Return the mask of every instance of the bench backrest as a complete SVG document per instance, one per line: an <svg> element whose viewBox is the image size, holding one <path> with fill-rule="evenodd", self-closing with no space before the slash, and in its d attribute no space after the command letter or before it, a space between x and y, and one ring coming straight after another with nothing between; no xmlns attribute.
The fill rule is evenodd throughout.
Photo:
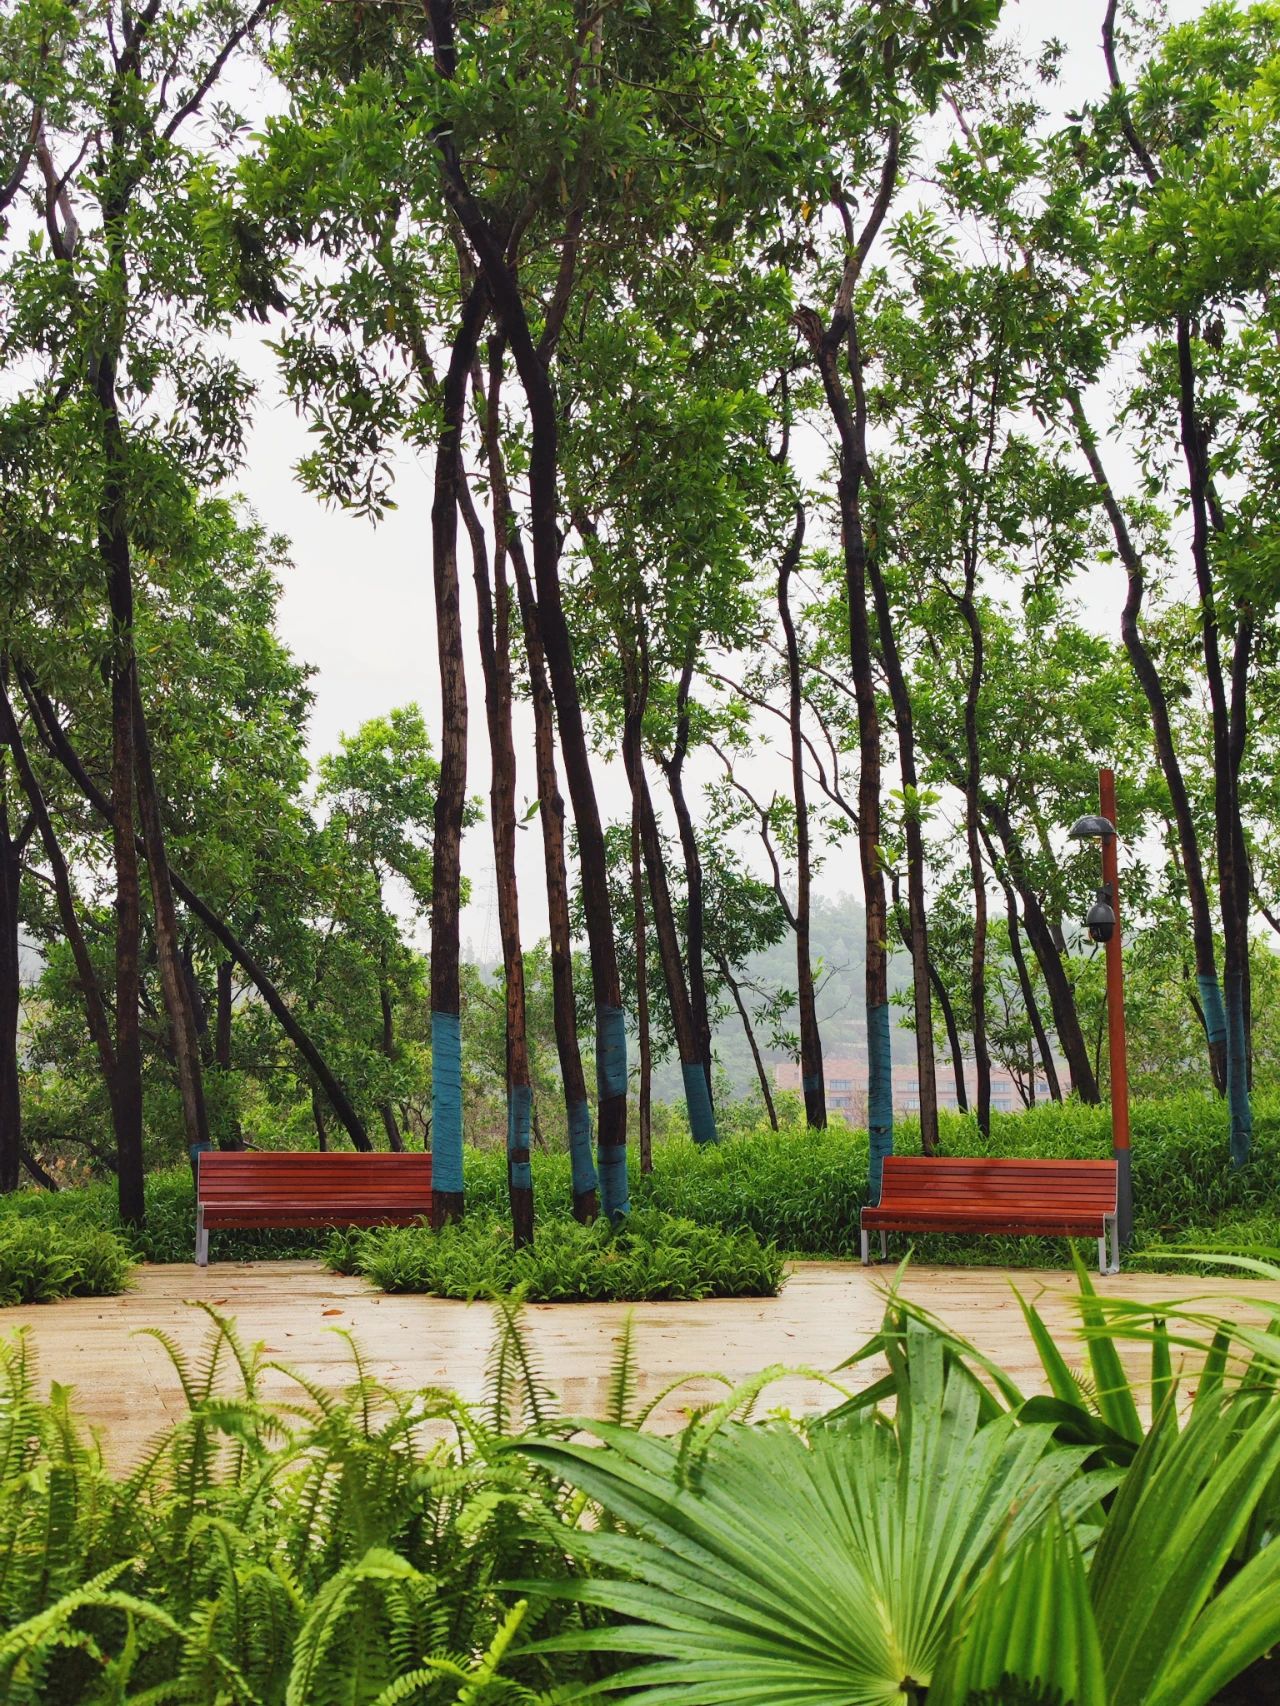
<svg viewBox="0 0 1280 1706"><path fill-rule="evenodd" d="M1117 1169L1115 1160L1076 1160L891 1156L884 1158L881 1208L906 1200L926 1202L939 1209L953 1203L958 1209L979 1203L1014 1209L1043 1205L1064 1209L1112 1214L1116 1211Z"/></svg>
<svg viewBox="0 0 1280 1706"><path fill-rule="evenodd" d="M214 1208L244 1205L294 1207L367 1206L371 1209L400 1208L407 1214L426 1211L431 1195L431 1155L423 1154L329 1152L205 1151L198 1156L197 1199L202 1206Z"/></svg>

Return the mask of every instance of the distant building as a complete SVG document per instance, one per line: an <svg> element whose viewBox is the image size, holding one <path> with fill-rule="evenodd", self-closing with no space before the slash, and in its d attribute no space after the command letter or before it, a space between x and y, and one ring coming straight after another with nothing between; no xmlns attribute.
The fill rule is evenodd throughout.
<svg viewBox="0 0 1280 1706"><path fill-rule="evenodd" d="M852 1127L865 1125L867 1114L867 1064L865 1060L831 1056L824 1058L824 1075L828 1113L840 1113ZM892 1072L894 1114L909 1116L919 1114L919 1075L915 1065L895 1065ZM1021 1112L1024 1105L1012 1075L993 1063L991 1069L991 1096L993 1112ZM958 1106L954 1071L950 1063L938 1062L936 1066L937 1099L939 1108L955 1110ZM774 1065L775 1086L781 1090L801 1091L800 1065L793 1061ZM971 1108L976 1098L976 1068L968 1060L964 1065L966 1087ZM1044 1085L1037 1083L1037 1098L1047 1095Z"/></svg>

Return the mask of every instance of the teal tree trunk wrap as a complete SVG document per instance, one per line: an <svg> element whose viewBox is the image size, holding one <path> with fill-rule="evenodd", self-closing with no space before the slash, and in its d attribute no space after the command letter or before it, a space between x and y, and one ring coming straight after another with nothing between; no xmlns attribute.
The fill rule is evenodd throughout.
<svg viewBox="0 0 1280 1706"><path fill-rule="evenodd" d="M867 1025L869 1071L868 1096L869 1175L868 1200L873 1205L879 1202L881 1192L883 1159L893 1153L893 1105L890 1012L886 1004L868 1008Z"/></svg>
<svg viewBox="0 0 1280 1706"><path fill-rule="evenodd" d="M431 1016L432 1062L432 1191L461 1194L463 1190L463 1156L461 1032L459 1015L435 1011Z"/></svg>
<svg viewBox="0 0 1280 1706"><path fill-rule="evenodd" d="M627 1092L627 1049L624 1013L621 1008L599 1005L596 1009L596 1060L599 1103L620 1099L625 1103ZM626 1151L625 1143L606 1145L602 1140L598 1147L599 1188L602 1213L613 1223L630 1212Z"/></svg>
<svg viewBox="0 0 1280 1706"><path fill-rule="evenodd" d="M705 1068L700 1060L690 1063L683 1063L681 1068L691 1133L694 1140L699 1145L717 1143L718 1136Z"/></svg>
<svg viewBox="0 0 1280 1706"><path fill-rule="evenodd" d="M1225 977L1225 1017L1227 1037L1227 1097L1230 1129L1229 1144L1233 1166L1241 1168L1249 1158L1252 1136L1252 1113L1248 1082L1246 1029L1245 1025L1243 975L1233 972Z"/></svg>
<svg viewBox="0 0 1280 1706"><path fill-rule="evenodd" d="M1227 1040L1227 1022L1221 987L1217 975L1196 974L1196 983L1202 1010L1207 1040L1212 1045L1224 1045Z"/></svg>
<svg viewBox="0 0 1280 1706"><path fill-rule="evenodd" d="M532 1177L530 1155L532 1096L531 1085L515 1084L509 1090L507 1136L508 1180L513 1230L517 1244L527 1244L533 1241L533 1218Z"/></svg>
<svg viewBox="0 0 1280 1706"><path fill-rule="evenodd" d="M567 1110L568 1120L568 1139L571 1165L572 1191L576 1199L598 1189L598 1176L592 1150L592 1125L589 1105L584 1101L575 1104Z"/></svg>

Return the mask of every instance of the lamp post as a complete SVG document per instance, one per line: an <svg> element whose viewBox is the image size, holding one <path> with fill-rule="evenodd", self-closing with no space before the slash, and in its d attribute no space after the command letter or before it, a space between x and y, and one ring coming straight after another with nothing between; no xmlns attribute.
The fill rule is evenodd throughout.
<svg viewBox="0 0 1280 1706"><path fill-rule="evenodd" d="M1081 817L1068 833L1074 839L1098 839L1101 843L1103 881L1086 919L1091 938L1106 945L1107 1001L1113 1152L1117 1165L1117 1216L1120 1241L1127 1248L1132 1236L1132 1201L1127 1054L1123 989L1123 967L1119 904L1115 788L1114 772L1106 768L1099 772L1099 815Z"/></svg>

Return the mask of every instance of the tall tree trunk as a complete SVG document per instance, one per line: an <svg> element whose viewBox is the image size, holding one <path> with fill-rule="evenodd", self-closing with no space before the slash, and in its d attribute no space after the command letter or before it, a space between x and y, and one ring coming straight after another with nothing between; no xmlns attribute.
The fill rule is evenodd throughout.
<svg viewBox="0 0 1280 1706"><path fill-rule="evenodd" d="M491 761L490 809L505 987L508 1190L514 1242L518 1247L534 1242L534 1205L531 1163L532 1088L527 1030L525 975L520 933L516 859L516 756L513 731L509 585L507 579L507 514L493 502L494 551L491 582L486 535L464 476L460 484L460 502L471 545Z"/></svg>
<svg viewBox="0 0 1280 1706"><path fill-rule="evenodd" d="M968 1094L964 1066L964 1057L953 1005L946 987L931 957L929 961L929 973L932 986L942 1012L951 1056L958 1111L966 1114L969 1110Z"/></svg>
<svg viewBox="0 0 1280 1706"><path fill-rule="evenodd" d="M894 715L903 792L908 888L908 926L906 943L911 959L922 1152L931 1156L938 1150L938 1120L935 1049L930 981L925 883L925 854L911 697L901 662L891 608L877 549L868 553L867 564L876 612L881 652ZM851 340L851 360L856 352L856 341ZM856 382L862 390L861 372Z"/></svg>
<svg viewBox="0 0 1280 1706"><path fill-rule="evenodd" d="M441 124L435 132L447 198L475 252L514 358L529 409L530 453L529 459L530 533L541 637L557 714L566 777L574 812L596 1015L596 1056L598 1099L598 1165L602 1208L612 1221L628 1213L626 1033L608 882L608 862L559 577L558 414L548 366L554 345L554 327L545 328L541 345L535 347L521 291L505 251L506 238L493 230L467 185L451 125ZM428 0L436 70L451 79L457 70L453 0ZM561 286L571 284L569 243L562 254ZM556 294L567 302L567 288Z"/></svg>
<svg viewBox="0 0 1280 1706"><path fill-rule="evenodd" d="M714 1113L707 1087L707 1076L682 959L655 811L644 768L642 741L638 735L627 754L627 770L639 819L640 840L648 875L655 929L680 1061L691 1135L698 1145L719 1141Z"/></svg>
<svg viewBox="0 0 1280 1706"><path fill-rule="evenodd" d="M662 762L676 816L686 874L686 937L690 999L695 1031L707 1081L707 1092L714 1105L712 1077L713 1065L712 1032L705 972L705 913L703 872L695 828L684 789L683 774L690 738L690 691L697 647L695 642L687 651L677 693L675 738L671 758Z"/></svg>
<svg viewBox="0 0 1280 1706"><path fill-rule="evenodd" d="M209 1128L195 1020L182 960L173 890L167 862L161 814L145 714L134 667L134 728L135 774L139 814L151 890L158 962L182 1105L187 1146L207 1147L209 1140Z"/></svg>
<svg viewBox="0 0 1280 1706"><path fill-rule="evenodd" d="M790 579L800 561L805 527L805 507L797 502L793 531L780 561L777 585L777 602L784 635L788 678L788 718L793 797L796 827L797 894L794 917L797 964L797 1000L800 1030L800 1064L807 1125L817 1130L827 1126L823 1057L812 968L811 935L811 864L809 819L803 762L802 691L799 651L789 600Z"/></svg>
<svg viewBox="0 0 1280 1706"><path fill-rule="evenodd" d="M389 1062L395 1059L394 1016L386 964L386 954L384 947L379 980L379 991L381 1018L380 1044L383 1055ZM405 1145L397 1120L392 1100L389 1096L381 1105L380 1111L390 1150L395 1153L404 1153Z"/></svg>
<svg viewBox="0 0 1280 1706"><path fill-rule="evenodd" d="M979 1129L986 1136L990 1131L991 1095L991 1069L986 1020L986 953L988 929L986 878L980 843L980 801L981 767L978 727L978 707L984 662L984 639L973 596L975 563L967 565L965 594L959 602L970 634L970 666L967 679L964 712L965 746L965 798L966 842L974 906L973 939L970 973L971 1032L976 1081L976 1110Z"/></svg>
<svg viewBox="0 0 1280 1706"><path fill-rule="evenodd" d="M230 1112L224 1115L224 1121L218 1135L218 1147L233 1150L244 1149L244 1138L238 1115L235 1110L230 1087L230 1075L232 1071L232 1033L234 960L228 958L218 961L216 972L213 1064L215 1075L223 1081L224 1088L220 1099Z"/></svg>
<svg viewBox="0 0 1280 1706"><path fill-rule="evenodd" d="M494 337L489 346L489 382L487 398L477 383L477 403L483 417L492 506L496 525L499 514L514 575L524 637L535 731L535 768L546 877L554 1027L566 1109L574 1217L583 1224L593 1221L599 1212L598 1181L592 1150L591 1117L581 1053L574 986L564 823L565 811L555 759L554 706L546 669L535 597L522 539L514 521L500 433L500 391L503 368L503 340Z"/></svg>
<svg viewBox="0 0 1280 1706"><path fill-rule="evenodd" d="M22 859L10 830L7 769L0 750L0 1193L10 1193L18 1187L23 1144L18 1040L21 1006L19 935L19 896Z"/></svg>
<svg viewBox="0 0 1280 1706"><path fill-rule="evenodd" d="M748 1009L743 998L740 986L734 975L726 957L722 954L717 954L717 965L723 979L731 991L751 1053L762 1095L771 1127L777 1132L779 1125L775 1105L765 1066L761 1055Z"/></svg>
<svg viewBox="0 0 1280 1706"><path fill-rule="evenodd" d="M1121 618L1122 637L1135 675L1147 700L1152 719L1153 743L1171 800L1192 927L1196 980L1212 1080L1220 1095L1225 1092L1227 1027L1217 964L1214 932L1196 825L1181 765L1174 743L1167 700L1159 672L1142 636L1140 619L1145 590L1145 567L1102 463L1095 436L1077 393L1069 392L1069 403L1077 440L1088 463L1127 576L1127 595Z"/></svg>
<svg viewBox="0 0 1280 1706"><path fill-rule="evenodd" d="M139 1018L141 905L134 817L136 663L133 626L133 593L126 499L125 453L116 396L117 353L110 347L98 357L94 379L102 434L103 474L98 513L98 549L105 576L110 615L110 667L112 743L113 849L115 872L116 945L115 949L116 1087L114 1099L120 1215L126 1227L141 1227L145 1221L140 1023ZM123 260L116 256L122 287L124 279ZM104 206L104 220L113 211Z"/></svg>
<svg viewBox="0 0 1280 1706"><path fill-rule="evenodd" d="M639 1060L638 1093L638 1143L641 1173L650 1173L653 1165L651 1119L652 1089L652 1054L648 995L647 926L642 851L642 815L639 781L640 730L643 712L633 702L628 706L623 741L631 794L630 862L636 1007Z"/></svg>
<svg viewBox="0 0 1280 1706"><path fill-rule="evenodd" d="M461 1216L464 1208L460 964L461 844L466 803L467 699L457 556L457 526L461 484L461 437L468 379L489 300L482 282L471 287L455 337L443 388L441 429L436 458L432 524L434 597L441 694L440 770L434 812L430 987L432 1054L432 1225L437 1228Z"/></svg>
<svg viewBox="0 0 1280 1706"><path fill-rule="evenodd" d="M1252 1135L1252 1111L1249 1089L1249 1027L1247 1007L1249 882L1238 797L1238 774L1245 741L1245 700L1251 628L1241 615L1228 704L1220 647L1220 632L1209 547L1211 525L1210 478L1206 436L1198 414L1191 327L1184 314L1177 321L1180 426L1192 513L1192 554L1199 594L1202 637L1210 704L1214 763L1214 797L1220 906L1224 943L1224 1001L1226 1025L1226 1084L1232 1165L1242 1166L1249 1157Z"/></svg>

